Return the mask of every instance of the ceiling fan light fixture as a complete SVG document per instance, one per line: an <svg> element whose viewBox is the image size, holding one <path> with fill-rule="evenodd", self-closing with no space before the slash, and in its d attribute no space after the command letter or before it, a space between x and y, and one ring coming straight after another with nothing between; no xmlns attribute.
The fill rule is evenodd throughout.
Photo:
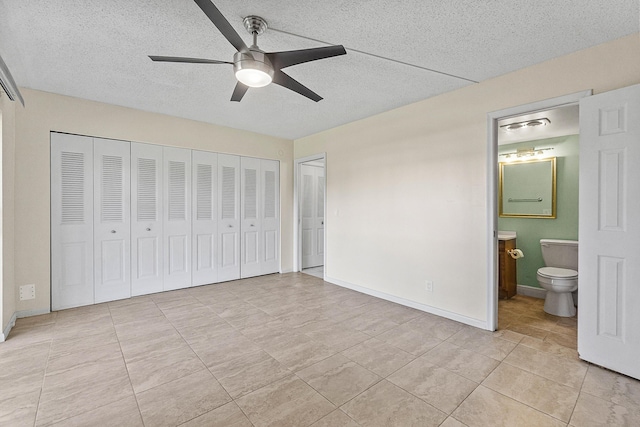
<svg viewBox="0 0 640 427"><path fill-rule="evenodd" d="M241 83L249 87L263 87L269 85L273 80L274 70L265 55L261 52L252 50L250 53L237 52L234 58L234 68L236 79Z"/></svg>

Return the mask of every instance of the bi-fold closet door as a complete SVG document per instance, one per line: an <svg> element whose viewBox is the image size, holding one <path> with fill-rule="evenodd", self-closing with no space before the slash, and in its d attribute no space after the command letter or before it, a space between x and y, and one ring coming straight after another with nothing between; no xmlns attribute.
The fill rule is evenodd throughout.
<svg viewBox="0 0 640 427"><path fill-rule="evenodd" d="M130 216L130 187L129 142L118 141L64 134L51 133L51 260L52 308L56 310L131 297Z"/></svg>

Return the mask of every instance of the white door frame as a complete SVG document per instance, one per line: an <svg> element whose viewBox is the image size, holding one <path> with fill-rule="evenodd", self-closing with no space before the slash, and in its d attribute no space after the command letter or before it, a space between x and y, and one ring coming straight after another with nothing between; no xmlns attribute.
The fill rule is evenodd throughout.
<svg viewBox="0 0 640 427"><path fill-rule="evenodd" d="M327 171L326 152L317 154L301 158L295 160L294 189L294 250L293 271L296 272L302 271L302 263L301 224L300 203L299 196L299 192L301 180L301 164L312 161L323 161L325 170L324 214L324 220L325 222L323 232L324 246L324 256L323 265L325 265L324 274L326 278L326 273L327 247L326 243L327 211Z"/></svg>
<svg viewBox="0 0 640 427"><path fill-rule="evenodd" d="M489 262L486 281L487 290L486 294L487 300L487 329L493 331L497 329L498 309L497 299L498 295L497 286L498 281L497 236L498 227L497 223L498 215L498 206L497 202L498 190L498 121L507 118L565 106L577 104L581 98L592 96L592 89L566 95L487 113L487 230L486 240Z"/></svg>

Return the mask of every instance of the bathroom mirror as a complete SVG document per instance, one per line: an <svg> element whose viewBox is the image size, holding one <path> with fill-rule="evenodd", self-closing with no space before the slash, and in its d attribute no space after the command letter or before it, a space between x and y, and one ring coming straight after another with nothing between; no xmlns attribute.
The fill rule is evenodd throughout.
<svg viewBox="0 0 640 427"><path fill-rule="evenodd" d="M500 162L499 167L499 217L551 218L556 218L556 157L550 158L511 162Z"/></svg>

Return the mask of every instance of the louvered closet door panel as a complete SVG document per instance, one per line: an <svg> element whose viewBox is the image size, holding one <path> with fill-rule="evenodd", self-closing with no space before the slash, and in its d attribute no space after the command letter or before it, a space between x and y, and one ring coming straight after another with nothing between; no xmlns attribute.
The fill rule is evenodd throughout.
<svg viewBox="0 0 640 427"><path fill-rule="evenodd" d="M261 226L260 215L261 205L260 190L261 186L260 179L261 175L260 168L260 159L241 157L241 277L244 278L260 275L260 261L262 257L260 240L261 234Z"/></svg>
<svg viewBox="0 0 640 427"><path fill-rule="evenodd" d="M218 281L234 280L240 278L240 156L218 154L218 252Z"/></svg>
<svg viewBox="0 0 640 427"><path fill-rule="evenodd" d="M266 274L275 273L280 271L280 262L279 225L280 221L279 200L279 162L271 160L261 160L261 207L260 212L261 222L260 229L261 237L260 241L261 247L260 274Z"/></svg>
<svg viewBox="0 0 640 427"><path fill-rule="evenodd" d="M132 295L141 295L163 291L163 276L164 272L163 253L163 228L162 213L163 201L162 184L163 154L161 146L137 143L131 143L131 280Z"/></svg>
<svg viewBox="0 0 640 427"><path fill-rule="evenodd" d="M178 148L164 147L163 152L164 223L164 290L171 290L185 288L191 286L191 154L191 150Z"/></svg>
<svg viewBox="0 0 640 427"><path fill-rule="evenodd" d="M217 214L217 154L214 153L192 150L192 198L193 202L192 217L192 282L193 286L203 285L217 282L217 226L216 222Z"/></svg>
<svg viewBox="0 0 640 427"><path fill-rule="evenodd" d="M93 249L93 145L92 138L74 135L62 134L51 132L51 252L52 310L59 310L67 308L93 304L94 300Z"/></svg>
<svg viewBox="0 0 640 427"><path fill-rule="evenodd" d="M130 215L130 142L93 138L94 144L94 199L94 275L95 299L97 303L131 297Z"/></svg>

